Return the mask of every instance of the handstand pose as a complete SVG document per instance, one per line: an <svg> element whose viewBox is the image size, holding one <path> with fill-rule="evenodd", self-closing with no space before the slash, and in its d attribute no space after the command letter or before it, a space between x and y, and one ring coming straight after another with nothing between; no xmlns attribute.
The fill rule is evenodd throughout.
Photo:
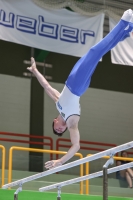
<svg viewBox="0 0 133 200"><path fill-rule="evenodd" d="M59 114L57 118L53 120L53 129L54 133L60 136L68 129L70 133L70 137L72 145L68 151L66 155L59 159L46 162L44 166L48 169L59 166L63 164L71 158L80 148L80 137L78 128L78 124L80 117L80 97L88 88L90 84L91 77L101 57L114 47L121 41L128 36L130 31L131 33L133 26L133 13L131 9L125 11L120 21L110 33L97 44L94 46L76 63L66 81L63 91L60 93L56 90L50 86L50 85L44 77L40 73L36 68L36 64L34 58L31 58L31 67L26 68L35 75L39 82L45 90L46 93L55 101L56 107L59 112Z"/></svg>

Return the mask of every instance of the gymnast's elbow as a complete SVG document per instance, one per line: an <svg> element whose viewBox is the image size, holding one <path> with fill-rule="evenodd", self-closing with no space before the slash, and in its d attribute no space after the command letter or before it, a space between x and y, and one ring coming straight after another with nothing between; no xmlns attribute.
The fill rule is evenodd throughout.
<svg viewBox="0 0 133 200"><path fill-rule="evenodd" d="M78 152L80 149L80 144L78 147Z"/></svg>
<svg viewBox="0 0 133 200"><path fill-rule="evenodd" d="M77 153L80 149L80 143L76 143L74 144L76 151Z"/></svg>

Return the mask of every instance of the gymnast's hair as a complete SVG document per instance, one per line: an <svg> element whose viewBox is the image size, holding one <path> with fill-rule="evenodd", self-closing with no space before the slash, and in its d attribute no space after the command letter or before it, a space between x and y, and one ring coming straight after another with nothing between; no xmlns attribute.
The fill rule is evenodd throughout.
<svg viewBox="0 0 133 200"><path fill-rule="evenodd" d="M67 128L61 133L56 132L54 129L54 122L53 120L52 126L53 132L54 134L59 136L60 138L63 134L67 129Z"/></svg>

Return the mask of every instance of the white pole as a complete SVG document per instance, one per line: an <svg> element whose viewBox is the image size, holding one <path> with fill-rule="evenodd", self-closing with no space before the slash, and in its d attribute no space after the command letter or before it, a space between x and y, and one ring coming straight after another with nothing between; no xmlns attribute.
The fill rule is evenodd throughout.
<svg viewBox="0 0 133 200"><path fill-rule="evenodd" d="M2 188L3 189L5 189L19 185L21 185L25 183L42 177L58 172L66 169L71 168L78 165L95 160L100 158L104 156L112 156L118 152L120 152L124 150L129 149L133 147L133 140L132 142L126 143L122 145L106 150L102 152L100 152L91 156L80 159L77 160L69 163L52 169L36 174L35 175L24 178L10 183L8 184L3 185Z"/></svg>
<svg viewBox="0 0 133 200"><path fill-rule="evenodd" d="M89 179L95 178L103 175L103 171L101 171L87 175L77 178L72 179L62 182L50 185L51 186L47 186L45 187L39 188L40 193L41 192L53 189L60 187L60 188L64 186L76 183L82 181ZM133 167L133 162L129 163L119 166L114 167L107 170L108 175L109 174L117 171L124 170L124 169Z"/></svg>

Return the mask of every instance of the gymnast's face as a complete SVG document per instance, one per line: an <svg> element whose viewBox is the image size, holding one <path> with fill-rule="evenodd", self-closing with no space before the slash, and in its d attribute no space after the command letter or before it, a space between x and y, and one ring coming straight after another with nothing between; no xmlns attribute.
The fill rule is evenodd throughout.
<svg viewBox="0 0 133 200"><path fill-rule="evenodd" d="M66 123L64 123L60 120L57 118L55 119L54 120L54 129L58 134L59 132L59 134L64 132L65 131L67 127L66 128Z"/></svg>

